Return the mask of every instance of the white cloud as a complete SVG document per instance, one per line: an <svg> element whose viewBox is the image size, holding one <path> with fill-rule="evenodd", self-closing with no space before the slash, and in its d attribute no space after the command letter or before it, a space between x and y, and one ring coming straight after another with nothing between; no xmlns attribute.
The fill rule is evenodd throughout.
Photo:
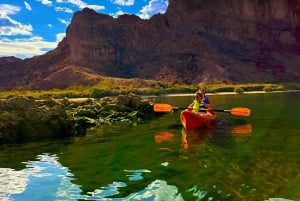
<svg viewBox="0 0 300 201"><path fill-rule="evenodd" d="M168 0L150 0L149 4L143 7L138 16L143 19L148 19L155 14L160 13L162 14L165 13L166 10L168 5Z"/></svg>
<svg viewBox="0 0 300 201"><path fill-rule="evenodd" d="M112 14L109 15L113 16L115 18L116 18L121 15L126 14L121 10L117 11L116 13Z"/></svg>
<svg viewBox="0 0 300 201"><path fill-rule="evenodd" d="M62 38L63 38L63 34L57 34L57 40L60 40L59 41L51 42L44 41L42 37L35 37L12 40L7 39L1 39L0 42L0 56L13 56L21 58L27 58L32 57L36 55L40 55L44 54L50 50L56 48L58 43Z"/></svg>
<svg viewBox="0 0 300 201"><path fill-rule="evenodd" d="M20 11L20 7L15 6L7 4L0 4L0 18L2 17L6 17L7 15L14 14L18 13Z"/></svg>
<svg viewBox="0 0 300 201"><path fill-rule="evenodd" d="M32 9L30 5L30 4L25 1L24 2L25 6L27 10L31 11Z"/></svg>
<svg viewBox="0 0 300 201"><path fill-rule="evenodd" d="M13 35L32 35L31 31L33 30L32 26L30 25L23 25L20 23L13 20L9 18L7 18L7 23L10 25L6 26L5 25L0 27L0 35L12 36ZM3 19L0 19L0 24L2 20L3 22Z"/></svg>
<svg viewBox="0 0 300 201"><path fill-rule="evenodd" d="M63 24L68 25L70 22L66 20L59 18L57 18L58 20L59 21Z"/></svg>
<svg viewBox="0 0 300 201"><path fill-rule="evenodd" d="M72 4L76 6L81 9L85 8L86 7L87 7L94 10L101 10L105 9L105 7L100 5L90 5L86 3L81 0L67 0L67 2Z"/></svg>
<svg viewBox="0 0 300 201"><path fill-rule="evenodd" d="M0 4L0 25L1 23L0 30L0 36L3 35L9 36L14 35L31 35L32 27L29 23L29 25L25 25L21 23L14 20L10 17L7 15L17 14L20 10L20 8L12 5L4 4Z"/></svg>
<svg viewBox="0 0 300 201"><path fill-rule="evenodd" d="M36 0L42 3L43 5L52 6L52 1L50 0Z"/></svg>
<svg viewBox="0 0 300 201"><path fill-rule="evenodd" d="M111 0L112 3L124 6L130 6L134 5L134 0Z"/></svg>
<svg viewBox="0 0 300 201"><path fill-rule="evenodd" d="M66 7L55 7L55 10L58 11L59 11L67 13L71 13L75 12L71 9Z"/></svg>
<svg viewBox="0 0 300 201"><path fill-rule="evenodd" d="M58 42L62 41L62 40L66 35L66 33L60 33L56 34L56 41Z"/></svg>

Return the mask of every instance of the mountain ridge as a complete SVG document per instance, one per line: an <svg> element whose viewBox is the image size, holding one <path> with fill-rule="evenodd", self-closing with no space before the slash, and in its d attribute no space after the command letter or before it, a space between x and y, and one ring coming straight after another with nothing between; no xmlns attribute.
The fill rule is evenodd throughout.
<svg viewBox="0 0 300 201"><path fill-rule="evenodd" d="M174 84L179 83L237 83L260 82L300 82L300 2L295 0L267 0L257 1L249 0L241 1L235 0L213 1L197 0L170 0L169 5L165 14L156 14L148 20L143 20L133 15L123 15L116 18L96 12L87 8L75 13L66 31L66 36L55 49L43 55L23 60L0 58L0 90L19 89L40 89L63 88L74 84L89 85L100 81L106 77L154 79L158 81ZM93 79L89 79L93 73Z"/></svg>

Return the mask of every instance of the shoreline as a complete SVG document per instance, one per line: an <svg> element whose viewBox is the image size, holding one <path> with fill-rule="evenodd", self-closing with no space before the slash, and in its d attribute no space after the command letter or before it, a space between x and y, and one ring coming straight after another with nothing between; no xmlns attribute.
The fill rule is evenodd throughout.
<svg viewBox="0 0 300 201"><path fill-rule="evenodd" d="M300 92L300 90L285 90L283 91L272 91L268 92L264 91L250 91L241 93L231 92L222 92L210 93L206 93L206 94L211 96L212 95L233 95L250 94L258 94L275 93L287 93L296 92ZM154 96L143 96L146 97L164 97L181 96L194 96L194 93L190 93L184 94L185 93L181 93L177 94L166 94L158 96L152 95Z"/></svg>
<svg viewBox="0 0 300 201"><path fill-rule="evenodd" d="M270 92L262 91L249 91L241 93L231 92L224 92L206 93L206 94L210 96L221 95L232 95L251 94L257 94L276 93L287 93L300 92L300 90L285 90L283 91L268 91ZM145 98L149 98L166 97L174 97L179 96L177 97L190 96L194 96L194 93L175 93L173 94L152 95L137 95ZM97 100L97 98L66 98L70 101L75 102L83 102L89 100L87 99ZM5 98L0 98L0 100L5 100ZM117 97L115 96L110 96L113 97ZM36 99L39 100L41 99Z"/></svg>

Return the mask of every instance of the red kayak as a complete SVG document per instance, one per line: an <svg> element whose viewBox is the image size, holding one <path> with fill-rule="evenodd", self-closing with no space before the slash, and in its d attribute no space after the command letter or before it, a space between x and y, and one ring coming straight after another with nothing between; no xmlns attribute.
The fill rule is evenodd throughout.
<svg viewBox="0 0 300 201"><path fill-rule="evenodd" d="M180 116L180 120L183 126L186 130L190 130L203 127L206 128L211 128L216 118L216 114L212 111L206 112L193 112L189 110L185 110L181 112Z"/></svg>

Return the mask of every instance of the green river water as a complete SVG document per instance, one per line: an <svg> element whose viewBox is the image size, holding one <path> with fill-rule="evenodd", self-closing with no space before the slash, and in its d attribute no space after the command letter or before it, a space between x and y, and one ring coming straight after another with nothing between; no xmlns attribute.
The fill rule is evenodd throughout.
<svg viewBox="0 0 300 201"><path fill-rule="evenodd" d="M159 115L153 120L136 126L128 125L105 127L99 130L93 130L88 136L57 140L0 146L0 201L16 200L21 201L110 200L114 201L133 200L148 200L167 201L182 200L229 201L300 200L300 92L294 92L282 93L250 94L228 95L209 95L216 109L230 109L236 107L247 107L251 109L251 117L234 116L228 113L218 112L215 126L211 129L203 129L195 131L185 131L182 127L179 120L180 110L165 114ZM194 99L190 96L158 97L159 102L170 104L174 106L185 107Z"/></svg>

